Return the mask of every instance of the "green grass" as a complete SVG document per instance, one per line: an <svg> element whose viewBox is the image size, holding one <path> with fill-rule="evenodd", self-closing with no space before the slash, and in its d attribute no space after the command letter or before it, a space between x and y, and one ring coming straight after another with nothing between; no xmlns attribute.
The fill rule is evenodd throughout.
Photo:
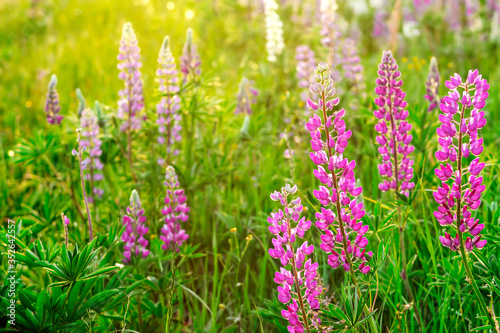
<svg viewBox="0 0 500 333"><path fill-rule="evenodd" d="M41 1L41 15L29 17L30 1L8 1L0 3L0 214L3 220L23 221L19 231L29 230L24 239L28 245L40 239L46 248L65 242L60 213L64 211L71 219L69 242L83 248L88 242L86 220L78 215L72 196L84 212L77 161L70 153L77 143L75 130L78 126L76 87L81 89L89 107L97 100L103 106L103 129L104 196L93 213L94 233L103 237L98 243L106 250L103 263L121 263L121 243L109 236L109 230L120 224L132 189L139 190L152 235L159 233L164 195L164 171L155 163L159 153L156 143L155 106L160 96L154 81L158 51L164 36L168 34L178 64L187 28L191 26L202 62L202 81L183 95L182 113L183 139L180 154L174 163L192 211L186 228L190 236L187 247L178 254L173 301L165 291L172 277L172 253L159 255L159 239L152 239L153 256L147 262L130 269L120 268L118 289L143 280L129 292L121 289L124 306L93 311L82 320L95 331L134 330L146 332L165 332L166 308L173 302L172 331L249 332L286 331L273 277L280 264L267 255L272 236L267 229L267 215L278 208L268 195L292 180L298 187L310 220L315 221L314 213L320 206L311 193L319 184L312 172L314 164L309 160L309 134L303 130L305 118L295 75L295 47L306 43L319 55L323 54L318 26L305 26L297 17L303 14L289 6L279 10L284 24L286 49L276 64L266 62L264 16L258 9L254 12L232 0L176 1L174 10L167 10L167 1L152 0L120 1ZM480 159L488 164L483 173L486 190L475 216L486 224L483 234L489 245L469 256L484 299L500 315L500 209L499 156L497 148L500 143L500 93L499 44L484 41L482 32L464 32L459 38L441 28L446 24L437 12L413 41L402 37L394 53L402 73L413 130L416 194L409 211L405 236L409 277L427 332L463 332L486 325L458 255L441 246L438 238L444 231L431 214L436 208L431 192L438 185L433 170L438 164L435 158L437 113L428 113L424 85L431 55L437 57L443 79L476 67L492 86L485 110L488 123L481 132L486 148ZM356 176L361 181L370 229L368 248L376 253L380 243L384 243L389 256L370 283L372 300L377 291L375 318L382 331L414 331L418 329L413 310L403 307L409 303L400 278L398 234L394 219L387 218L396 205L392 197L379 191L378 156L374 130L373 101L377 65L385 44L371 38L371 12L356 17L342 4L340 11L359 32L360 53L365 70L366 94L353 94L345 89L340 97L348 129L354 132L344 156L357 161ZM134 167L139 179L134 184L121 148L126 142L113 123L121 83L115 61L123 23L132 22L141 50L148 121L140 135L134 136ZM243 75L254 81L259 94L246 134L242 134L244 115L234 115L238 83ZM47 85L52 72L58 75L58 87L64 119L60 127L47 125L43 109ZM318 250L316 254L331 302L343 307L342 289L347 275L326 265L326 255ZM25 265L20 274L23 289L44 290L53 282L51 276L40 268L37 274ZM282 155L288 144L278 136L285 130L292 131L291 148L295 149L294 168ZM319 247L319 231L311 229L307 240ZM97 287L114 286L108 278L95 282ZM7 260L2 258L1 280L6 278ZM139 314L138 294L142 300ZM190 20L187 11L195 13Z"/></svg>

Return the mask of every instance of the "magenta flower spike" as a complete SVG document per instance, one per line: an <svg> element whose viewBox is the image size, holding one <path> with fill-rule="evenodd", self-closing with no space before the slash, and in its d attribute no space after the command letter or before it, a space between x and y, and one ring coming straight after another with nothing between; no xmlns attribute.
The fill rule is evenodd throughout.
<svg viewBox="0 0 500 333"><path fill-rule="evenodd" d="M160 239L164 242L161 249L166 250L170 248L174 248L178 251L179 247L190 237L183 228L181 224L185 223L188 219L189 208L186 203L187 198L184 191L180 186L177 176L173 167L169 165L166 169L165 185L167 188L167 194L165 200L165 205L162 211L165 223L161 231Z"/></svg>
<svg viewBox="0 0 500 333"><path fill-rule="evenodd" d="M141 205L141 202L137 191L133 189L130 199L130 204L127 208L127 213L123 218L123 225L125 226L125 230L122 236L122 240L124 243L123 261L126 263L130 263L133 257L146 258L150 252L147 248L149 243L144 236L149 232L149 228L144 224L146 220L145 212Z"/></svg>
<svg viewBox="0 0 500 333"><path fill-rule="evenodd" d="M239 88L237 96L237 104L234 113L237 114L241 113L252 114L252 104L256 104L256 96L258 96L258 91L254 87L254 82L249 80L244 76L239 84Z"/></svg>
<svg viewBox="0 0 500 333"><path fill-rule="evenodd" d="M119 78L124 81L124 89L120 90L119 94L120 98L118 102L118 118L125 120L121 127L122 132L140 129L142 120L140 112L144 107L143 88L140 69L142 65L140 58L140 50L136 36L131 23L125 23L123 27L122 35L120 43L118 59Z"/></svg>
<svg viewBox="0 0 500 333"><path fill-rule="evenodd" d="M87 108L82 111L81 119L81 126L82 130L81 133L82 139L80 142L81 147L85 149L89 152L89 156L84 159L82 167L85 171L85 179L90 181L91 190L91 194L88 198L90 202L95 202L95 198L101 198L103 194L103 190L98 187L96 183L103 180L103 175L101 172L104 166L100 159L102 152L101 148L102 142L99 138L99 132L100 130L97 118L91 109Z"/></svg>
<svg viewBox="0 0 500 333"><path fill-rule="evenodd" d="M405 109L407 103L404 99L406 94L402 89L403 82L401 76L398 66L390 51L384 51L378 71L379 78L376 79L377 87L374 89L378 97L374 100L379 109L374 112L375 117L380 121L375 125L375 129L379 134L375 139L380 146L378 150L382 157L382 163L378 165L380 175L384 178L383 182L379 184L379 189L383 191L388 191L392 189L407 196L409 195L409 190L413 189L415 185L411 180L413 177L413 165L414 161L408 155L413 152L414 148L411 144L412 135L409 133L412 127L406 120L410 113Z"/></svg>
<svg viewBox="0 0 500 333"><path fill-rule="evenodd" d="M59 125L64 117L58 114L61 108L59 100L59 96L56 88L57 84L57 78L55 74L52 74L48 87L48 91L46 97L45 110L47 122L52 125Z"/></svg>
<svg viewBox="0 0 500 333"><path fill-rule="evenodd" d="M478 219L474 219L471 212L477 209L481 203L481 195L486 187L481 176L485 163L480 161L479 156L483 150L483 139L479 137L478 130L485 126L486 122L482 109L489 95L488 91L490 86L476 70L470 70L465 81L457 74L444 83L450 91L447 96L441 100L440 109L443 113L439 117L441 125L437 130L439 144L441 148L435 154L436 158L443 163L435 171L436 176L442 181L442 185L433 194L436 201L440 206L433 214L442 226L455 225L458 229L454 238L446 232L444 236L440 236L441 243L453 251L465 248L468 252L475 248L482 249L488 241L481 239L480 233L485 226ZM476 157L469 165L465 165L467 158ZM462 236L464 232L468 236L464 241Z"/></svg>
<svg viewBox="0 0 500 333"><path fill-rule="evenodd" d="M301 45L296 48L296 56L295 58L297 62L296 69L297 73L297 77L299 80L298 86L303 89L305 90L301 93L301 99L305 102L310 97L309 88L313 81L315 66L316 68L315 53L309 47L305 45Z"/></svg>
<svg viewBox="0 0 500 333"><path fill-rule="evenodd" d="M429 113L437 109L440 101L439 95L440 77L436 58L432 57L431 59L428 77L425 84L426 88L426 95L423 97L430 102L428 109Z"/></svg>
<svg viewBox="0 0 500 333"><path fill-rule="evenodd" d="M188 28L186 37L186 41L183 48L183 54L180 58L181 64L181 72L183 75L183 82L185 85L189 77L190 80L196 81L199 77L201 73L201 64L200 57L197 51L197 48L193 41L193 32L191 28Z"/></svg>
<svg viewBox="0 0 500 333"><path fill-rule="evenodd" d="M160 158L157 162L162 165L170 162L172 156L178 155L179 150L174 148L175 143L182 139L181 134L182 126L180 125L181 117L179 113L181 100L178 94L180 89L178 83L178 72L176 68L175 59L172 54L169 44L169 37L165 36L158 57L158 68L156 72L160 92L164 95L156 107L158 117L157 121L159 133L157 140L159 144L165 146L166 152L166 159Z"/></svg>
<svg viewBox="0 0 500 333"><path fill-rule="evenodd" d="M282 316L289 321L288 332L310 332L310 329L318 328L321 320L313 313L320 308L320 295L322 291L322 287L318 280L318 263L313 263L312 259L308 258L314 251L314 246L305 241L301 244L297 243L299 238L303 238L305 233L311 227L311 221L306 221L304 217L299 217L303 210L300 197L289 200L288 196L296 193L298 187L287 184L282 189L271 194L271 200L280 202L284 209L272 214L268 219L270 232L276 237L272 239L273 247L269 249L269 254L272 258L279 259L281 264L280 271L275 272L275 282L280 285L278 289L278 300L287 306L287 310L282 310Z"/></svg>
<svg viewBox="0 0 500 333"><path fill-rule="evenodd" d="M371 251L367 252L365 248L369 240L364 236L369 229L368 225L362 225L361 219L365 214L363 202L356 198L362 193L362 187L356 185L356 180L354 176L355 161L342 157L352 133L346 130L345 122L342 118L345 114L345 110L333 111L334 107L339 104L339 98L334 98L335 90L327 65L319 65L315 72L315 83L311 85L310 91L319 98L317 103L309 99L306 104L314 112L319 111L320 115L315 114L309 118L306 128L310 131L312 152L310 154L310 158L317 167L313 174L321 183L318 190L314 190L313 194L322 205L321 212L316 213L316 226L323 231L321 249L328 253L328 264L335 269L342 266L346 272L358 270L365 275L371 270L368 262L372 255Z"/></svg>

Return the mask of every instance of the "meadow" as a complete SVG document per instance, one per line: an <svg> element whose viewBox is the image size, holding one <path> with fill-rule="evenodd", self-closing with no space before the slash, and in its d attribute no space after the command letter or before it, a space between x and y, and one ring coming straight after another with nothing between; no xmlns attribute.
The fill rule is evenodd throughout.
<svg viewBox="0 0 500 333"><path fill-rule="evenodd" d="M500 332L500 183L498 178L500 134L500 2L492 0L439 1L375 0L338 1L330 0L170 0L98 1L94 0L7 0L0 2L0 281L0 332Z"/></svg>

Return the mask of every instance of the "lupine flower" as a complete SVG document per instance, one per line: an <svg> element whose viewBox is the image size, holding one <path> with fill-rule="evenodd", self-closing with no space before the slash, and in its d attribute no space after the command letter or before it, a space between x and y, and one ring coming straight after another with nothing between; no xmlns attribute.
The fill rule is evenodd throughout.
<svg viewBox="0 0 500 333"><path fill-rule="evenodd" d="M389 35L389 29L388 25L386 21L388 17L388 13L384 10L381 9L377 9L374 14L373 31L373 36L377 38L387 38Z"/></svg>
<svg viewBox="0 0 500 333"><path fill-rule="evenodd" d="M193 41L193 32L191 28L188 28L187 31L186 40L183 49L183 54L180 58L181 65L180 66L181 72L183 75L183 83L185 84L189 78L194 81L200 76L201 72L201 64L200 57L197 51L197 48Z"/></svg>
<svg viewBox="0 0 500 333"><path fill-rule="evenodd" d="M331 73L333 81L336 83L340 82L342 78L338 66L341 62L341 45L340 40L342 35L339 27L336 22L336 13L338 6L336 0L321 0L320 8L321 12L320 20L321 28L320 33L323 38L321 40L322 45L328 50L328 57L327 62L331 67Z"/></svg>
<svg viewBox="0 0 500 333"><path fill-rule="evenodd" d="M53 125L55 124L59 125L64 117L58 114L61 108L60 106L58 93L56 88L57 84L57 78L55 74L52 74L48 87L48 92L46 98L45 108L46 118L48 123Z"/></svg>
<svg viewBox="0 0 500 333"><path fill-rule="evenodd" d="M124 81L124 89L120 90L119 94L120 98L118 102L118 118L125 120L121 127L121 131L128 131L140 129L142 119L139 113L144 108L143 87L140 69L142 65L140 58L140 50L136 36L131 23L125 23L123 27L122 35L120 43L117 68L120 69L119 78Z"/></svg>
<svg viewBox="0 0 500 333"><path fill-rule="evenodd" d="M146 258L150 252L147 248L149 242L143 237L149 232L149 228L145 226L146 216L143 216L145 212L141 205L141 202L137 191L133 189L130 199L130 204L127 208L127 213L123 218L123 225L125 226L125 230L122 236L122 240L124 243L123 261L126 263L130 263L133 257L139 257Z"/></svg>
<svg viewBox="0 0 500 333"><path fill-rule="evenodd" d="M251 104L257 103L255 98L258 94L258 92L253 86L254 82L249 80L244 76L239 84L239 87L237 97L237 105L234 112L236 114L242 113L251 114L252 112Z"/></svg>
<svg viewBox="0 0 500 333"><path fill-rule="evenodd" d="M163 227L161 230L162 234L159 238L164 242L161 249L166 250L172 248L178 249L190 236L182 229L181 223L187 222L188 218L189 208L186 203L187 198L180 186L177 176L173 167L169 165L166 169L165 185L167 188L167 192L165 200L165 205L162 211L162 215L165 216L165 222Z"/></svg>
<svg viewBox="0 0 500 333"><path fill-rule="evenodd" d="M278 14L277 15L278 5L275 0L263 0L264 5L264 9L266 29L266 50L268 55L267 57L268 61L273 62L277 61L277 56L281 54L284 48L283 31L283 24Z"/></svg>
<svg viewBox="0 0 500 333"><path fill-rule="evenodd" d="M358 91L363 89L363 73L364 69L357 51L357 43L355 39L350 38L346 38L342 46L342 67L344 76L349 82L354 90Z"/></svg>
<svg viewBox="0 0 500 333"><path fill-rule="evenodd" d="M156 106L158 117L156 121L159 127L159 135L157 139L158 143L166 146L166 153L167 161L170 161L170 155L178 155L178 149L174 149L173 145L181 140L181 132L182 128L180 124L181 117L179 113L181 100L177 93L181 90L178 85L178 72L176 68L175 60L170 49L168 36L166 36L163 41L158 58L158 68L156 72L160 92L165 94ZM158 161L160 165L166 163L165 159L161 158Z"/></svg>
<svg viewBox="0 0 500 333"><path fill-rule="evenodd" d="M437 130L439 146L442 148L435 153L436 158L443 163L435 171L436 176L443 182L433 195L440 207L433 214L442 226L455 224L458 229L455 238L446 232L444 236L440 236L441 243L453 251L457 251L463 245L469 252L475 248L482 249L488 241L481 239L480 232L485 226L473 217L471 212L477 209L481 203L481 194L487 188L482 182L481 172L486 164L477 157L483 152L483 139L478 136L478 130L487 124L482 110L489 95L488 91L490 86L476 70L470 70L465 81L457 74L444 83L450 91L447 96L441 100L440 109L443 113L439 117L441 125ZM467 159L476 156L468 166L464 165ZM462 236L463 232L468 234L464 245Z"/></svg>
<svg viewBox="0 0 500 333"><path fill-rule="evenodd" d="M413 160L409 158L409 154L415 149L411 144L412 136L409 132L412 126L406 120L410 113L405 109L407 103L404 99L406 94L402 89L403 82L401 76L398 66L390 51L384 51L378 71L379 78L376 79L377 86L375 91L378 96L375 100L375 104L379 107L374 113L375 117L380 120L375 126L376 131L380 134L375 139L380 146L378 150L382 157L382 163L378 165L380 175L384 178L383 182L379 184L379 189L383 191L388 191L393 188L396 192L409 196L409 190L414 189L414 183L410 181L413 177Z"/></svg>
<svg viewBox="0 0 500 333"><path fill-rule="evenodd" d="M421 16L432 6L433 2L432 0L414 0L413 2L416 15L419 17Z"/></svg>
<svg viewBox="0 0 500 333"><path fill-rule="evenodd" d="M296 55L295 59L297 62L296 69L297 73L297 77L299 80L298 86L303 89L305 90L301 93L301 99L305 102L309 97L309 86L313 83L314 70L316 66L315 53L307 45L301 45L296 48Z"/></svg>
<svg viewBox="0 0 500 333"><path fill-rule="evenodd" d="M313 102L310 98L307 102L308 107L315 113L319 109L321 116L315 114L309 118L306 128L310 131L312 152L310 154L310 158L317 167L313 174L321 183L318 190L313 191L314 195L322 205L320 212L316 213L316 226L323 231L321 249L328 253L328 264L334 269L341 266L347 271L357 268L361 273L366 274L371 270L367 262L372 255L372 251L366 252L365 248L369 240L364 236L369 229L367 225L363 226L361 219L365 214L364 206L361 200L357 198L362 192L362 187L356 185L356 180L354 176L355 161L342 157L352 133L346 130L345 122L342 118L345 114L345 110L333 111L334 107L339 104L339 98L334 98L335 90L327 65L319 65L315 72L315 83L311 85L311 92L318 97L318 102Z"/></svg>
<svg viewBox="0 0 500 333"><path fill-rule="evenodd" d="M95 185L95 184L103 179L103 174L100 172L104 167L100 159L102 152L101 148L102 142L98 137L100 129L97 118L91 109L87 108L82 111L81 121L82 133L82 139L79 144L84 148L89 151L89 155L83 162L83 169L86 170L85 179L90 181L92 194L89 198L89 202L94 202L95 197L100 198L103 194L103 190Z"/></svg>
<svg viewBox="0 0 500 333"><path fill-rule="evenodd" d="M439 94L440 76L439 72L436 58L432 57L431 59L428 77L425 84L426 88L426 95L423 97L430 102L428 109L429 112L436 110L440 101Z"/></svg>
<svg viewBox="0 0 500 333"><path fill-rule="evenodd" d="M280 271L275 272L275 282L280 285L278 289L278 300L282 303L287 305L287 309L281 312L283 317L289 321L288 332L303 332L313 324L319 325L317 318L307 318L311 310L318 310L320 306L320 295L322 291L321 285L318 281L318 263L313 263L312 259L308 258L314 251L314 246L305 241L301 244L297 243L299 238L303 238L305 233L311 226L311 221L306 221L305 217L300 217L303 209L300 198L288 200L288 196L296 193L298 187L287 184L282 189L271 194L271 200L279 201L284 208L268 217L269 231L276 237L272 239L273 247L269 249L269 254L272 258L280 259L281 264Z"/></svg>
<svg viewBox="0 0 500 333"><path fill-rule="evenodd" d="M65 234L65 244L67 248L68 246L69 235L68 232L68 226L70 223L70 221L68 217L63 213L61 213L61 218L63 223Z"/></svg>

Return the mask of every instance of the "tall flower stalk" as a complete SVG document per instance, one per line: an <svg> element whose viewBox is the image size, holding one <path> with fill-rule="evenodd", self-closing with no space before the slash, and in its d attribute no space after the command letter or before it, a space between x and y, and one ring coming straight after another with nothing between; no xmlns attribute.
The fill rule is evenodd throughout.
<svg viewBox="0 0 500 333"><path fill-rule="evenodd" d="M183 75L183 84L186 84L188 80L195 81L198 79L201 74L201 62L200 57L197 51L197 48L193 41L193 32L191 28L187 28L186 39L183 49L183 54L180 58L181 64L180 68Z"/></svg>
<svg viewBox="0 0 500 333"><path fill-rule="evenodd" d="M320 117L316 114L310 117L306 127L310 132L311 138L311 149L310 158L317 167L314 171L314 175L322 184L313 193L321 204L321 212L316 213L316 226L323 231L320 248L328 254L328 264L335 269L341 266L349 274L359 297L361 297L361 292L356 275L356 271L366 275L371 269L368 262L372 256L372 252L365 249L369 240L364 236L369 228L360 221L365 214L363 202L357 198L362 192L362 187L356 185L356 180L354 176L355 161L343 157L343 153L351 136L351 131L347 131L343 117L345 113L344 109L333 111L334 107L339 104L339 98L334 98L335 92L334 84L327 65L318 65L314 78L315 82L310 87L311 93L317 97L317 103L310 99L306 103L313 113L320 112ZM372 316L369 321L371 332L379 332ZM369 316L370 310L365 305L365 314Z"/></svg>
<svg viewBox="0 0 500 333"><path fill-rule="evenodd" d="M248 114L248 115L252 114L252 104L257 103L255 98L258 94L258 91L254 87L254 82L249 80L245 77L243 77L239 84L239 87L237 95L237 104L234 112L235 114L244 113Z"/></svg>
<svg viewBox="0 0 500 333"><path fill-rule="evenodd" d="M169 43L169 37L165 36L158 57L158 68L156 72L160 92L164 94L160 101L156 107L158 117L156 121L159 127L159 135L157 139L158 143L166 147L166 158L161 158L158 160L159 164L170 163L172 156L178 155L178 149L174 149L174 144L182 139L181 134L182 127L180 124L181 116L179 113L181 100L178 94L180 89L178 83L178 72L176 68L175 59L172 54Z"/></svg>
<svg viewBox="0 0 500 333"><path fill-rule="evenodd" d="M337 13L338 6L336 0L320 0L320 20L321 28L320 33L323 38L321 40L322 45L327 49L327 63L330 65L332 78L337 85L342 79L340 72L339 67L341 63L341 47L340 40L342 36L340 29L337 23Z"/></svg>
<svg viewBox="0 0 500 333"><path fill-rule="evenodd" d="M82 139L79 144L84 148L89 151L89 155L83 162L83 168L86 172L85 179L90 181L91 194L89 198L89 201L95 204L97 198L101 198L103 194L103 190L97 187L96 183L103 180L103 174L100 172L104 166L100 159L102 152L101 148L102 142L99 138L99 133L100 129L97 118L94 113L90 108L82 110L81 122L82 132L81 131Z"/></svg>
<svg viewBox="0 0 500 333"><path fill-rule="evenodd" d="M136 36L131 23L125 23L123 27L122 35L120 43L119 52L117 58L119 62L117 66L120 72L118 77L124 81L124 89L120 90L119 94L120 98L118 102L118 118L125 120L120 127L121 131L126 132L127 136L127 158L132 170L132 131L140 129L143 118L140 113L144 106L143 87L140 69L142 65L140 58L140 50ZM133 178L135 179L135 175L132 171Z"/></svg>
<svg viewBox="0 0 500 333"><path fill-rule="evenodd" d="M363 73L364 69L357 51L357 43L355 39L351 38L346 38L342 45L342 58L341 60L343 73L345 77L350 84L352 88L355 92L359 92L364 90L364 82Z"/></svg>
<svg viewBox="0 0 500 333"><path fill-rule="evenodd" d="M468 255L474 248L481 249L486 245L487 240L482 240L480 233L485 226L471 215L481 204L481 195L486 188L480 175L486 163L480 161L479 156L483 150L483 139L479 137L478 130L486 125L483 108L489 95L488 91L490 86L476 70L470 70L465 81L457 74L444 83L450 91L441 101L440 108L442 112L439 117L441 125L437 130L438 141L441 148L435 154L436 158L443 163L435 171L436 176L442 181L441 186L433 194L435 199L439 206L434 215L442 226L450 226L456 228L456 234L453 238L447 231L440 239L441 243L453 251L458 251L464 264L467 275L476 295L483 313L487 318L491 326L495 327L494 322L478 287L468 262ZM476 157L466 166L467 159Z"/></svg>
<svg viewBox="0 0 500 333"><path fill-rule="evenodd" d="M277 62L277 56L281 54L285 46L283 36L283 24L277 12L279 8L278 3L274 0L263 0L266 30L266 50L268 55L266 59L270 62Z"/></svg>
<svg viewBox="0 0 500 333"><path fill-rule="evenodd" d="M123 261L126 263L130 263L133 257L146 258L150 252L147 248L149 243L144 236L149 232L149 228L144 224L146 220L145 212L142 206L138 192L134 189L131 194L130 200L130 204L127 208L127 213L123 216L123 223L126 227L121 239L124 243Z"/></svg>
<svg viewBox="0 0 500 333"><path fill-rule="evenodd" d="M55 74L52 74L48 87L48 91L46 97L45 110L47 122L52 125L59 125L64 117L58 114L61 108L59 100L59 96L56 88L57 84L57 78Z"/></svg>
<svg viewBox="0 0 500 333"><path fill-rule="evenodd" d="M66 249L68 246L68 242L69 238L68 231L68 226L70 223L70 221L68 217L63 213L61 213L61 219L63 223L65 235L65 241Z"/></svg>
<svg viewBox="0 0 500 333"><path fill-rule="evenodd" d="M75 156L78 156L79 164L79 168L81 183L82 191L87 214L87 219L89 230L89 235L91 242L93 239L93 232L91 216L89 205L89 201L88 196L85 189L85 180L83 171L84 169L84 162L82 156L83 152L87 150L87 147L82 144L81 135L81 129L77 129L77 134L78 150L73 149L71 153Z"/></svg>
<svg viewBox="0 0 500 333"><path fill-rule="evenodd" d="M316 312L320 306L320 296L322 288L318 281L318 264L307 258L314 252L314 246L305 241L301 244L297 244L297 237L302 238L311 225L311 221L306 221L304 217L300 218L303 208L300 198L289 200L288 196L296 193L298 187L287 184L282 189L271 194L271 200L280 202L284 209L272 214L268 219L270 232L276 237L272 239L273 247L269 249L269 254L272 258L280 259L281 264L280 271L275 273L275 282L280 285L278 289L278 300L282 303L287 305L287 309L281 312L283 317L289 321L288 332L308 332L319 327L320 320Z"/></svg>
<svg viewBox="0 0 500 333"><path fill-rule="evenodd" d="M310 95L309 88L313 81L314 75L314 71L316 66L315 53L306 45L301 45L296 48L296 55L295 59L297 62L296 68L297 74L297 79L299 79L298 86L302 89L304 89L300 96L302 101L306 102Z"/></svg>
<svg viewBox="0 0 500 333"><path fill-rule="evenodd" d="M163 241L162 248L164 250L171 248L178 252L178 248L190 237L183 228L181 224L186 222L188 219L189 208L186 202L187 198L185 194L184 189L180 188L180 183L173 167L169 165L166 169L165 184L167 188L165 200L164 199L165 205L162 210L162 214L164 217L164 225L161 231L160 239Z"/></svg>
<svg viewBox="0 0 500 333"><path fill-rule="evenodd" d="M412 126L406 120L409 114L406 109L407 103L404 99L407 94L402 90L403 82L396 61L392 55L391 51L383 51L382 60L378 67L378 76L375 91L378 96L374 101L378 108L374 113L379 122L375 125L375 129L379 134L375 139L380 146L378 150L382 157L382 163L378 165L379 173L383 178L383 182L379 184L379 190L384 191L394 191L394 193L409 196L409 191L414 188L413 177L413 161L409 156L415 148L411 145L412 136L410 132ZM397 211L397 218L400 242L401 262L401 277L412 301L414 301L413 293L407 277L406 267L407 267L406 251L404 239L404 232L407 220L401 221L401 209L398 204ZM421 326L420 310L417 303L415 307L418 322Z"/></svg>
<svg viewBox="0 0 500 333"><path fill-rule="evenodd" d="M431 59L428 77L425 84L426 88L426 93L424 97L426 99L430 102L428 109L429 113L437 109L440 102L439 93L440 80L440 76L437 63L437 59L433 56Z"/></svg>

